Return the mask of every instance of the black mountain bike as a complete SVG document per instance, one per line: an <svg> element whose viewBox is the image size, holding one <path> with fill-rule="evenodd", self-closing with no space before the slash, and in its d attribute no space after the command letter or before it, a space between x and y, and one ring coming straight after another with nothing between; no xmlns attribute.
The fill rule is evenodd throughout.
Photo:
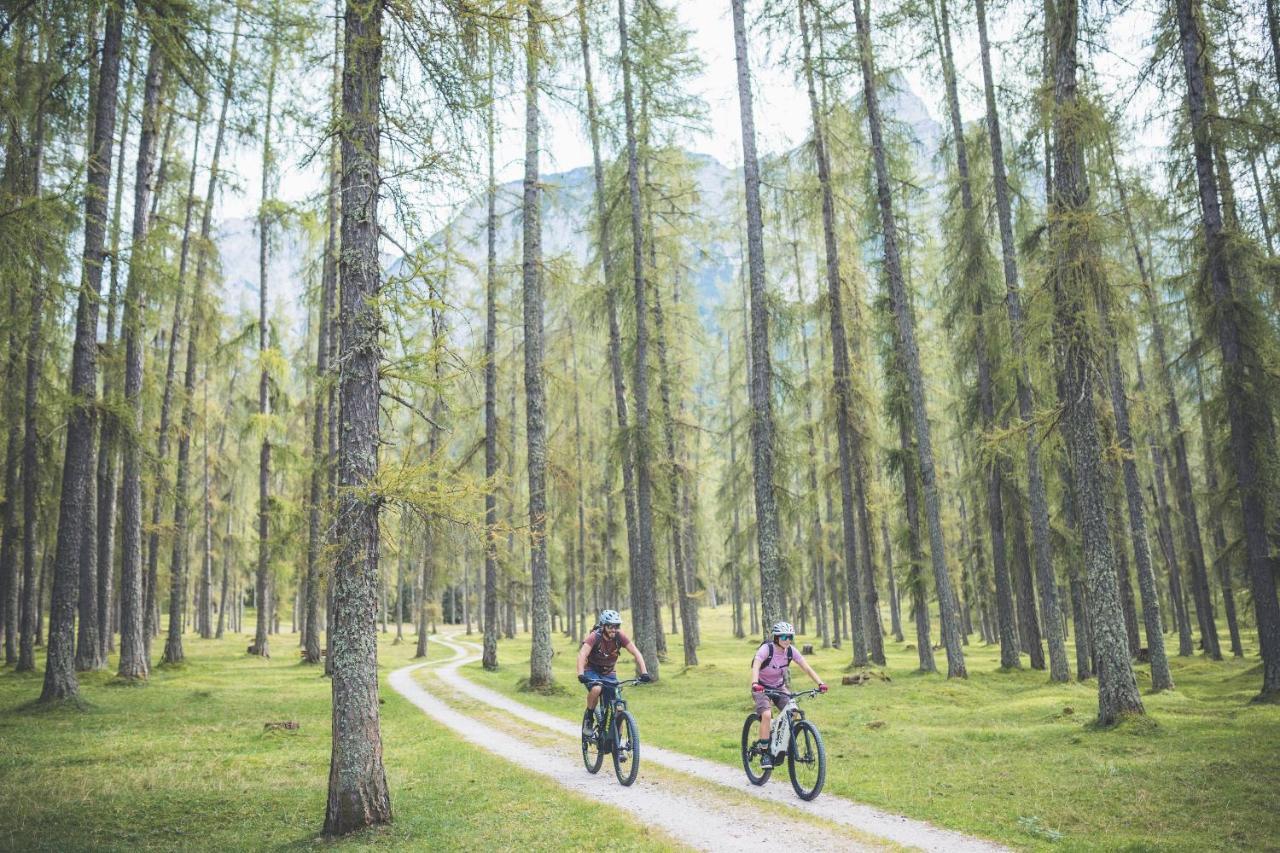
<svg viewBox="0 0 1280 853"><path fill-rule="evenodd" d="M581 743L583 763L588 772L594 774L599 770L606 752L611 754L617 779L622 786L630 786L637 776L640 756L640 747L638 729L634 719L627 710L626 702L622 698L622 687L643 683L638 679L617 682L615 689L615 700L611 703L603 703L603 719L598 721L593 711L589 709L584 712L583 723L592 725L593 737L582 736ZM603 682L590 682L592 687Z"/></svg>
<svg viewBox="0 0 1280 853"><path fill-rule="evenodd" d="M817 696L822 691L814 689L792 694L785 690L765 690L768 697L781 697L788 700L784 708L774 713L769 746L764 748L758 746L757 731L761 716L754 711L747 717L742 730L741 752L743 766L750 783L762 786L771 777L772 769L760 766L764 749L772 749L775 767L785 752L791 782L796 794L803 800L812 800L820 793L825 781L826 757L822 739L815 725L806 719L804 713L798 706L797 699Z"/></svg>

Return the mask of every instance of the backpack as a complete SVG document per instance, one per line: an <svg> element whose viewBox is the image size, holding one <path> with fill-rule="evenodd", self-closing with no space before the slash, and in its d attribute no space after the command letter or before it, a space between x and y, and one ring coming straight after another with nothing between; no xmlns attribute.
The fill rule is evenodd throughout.
<svg viewBox="0 0 1280 853"><path fill-rule="evenodd" d="M589 656L596 654L597 651L603 639L602 624L598 622L592 627L590 633L596 633L596 639L589 652Z"/></svg>
<svg viewBox="0 0 1280 853"><path fill-rule="evenodd" d="M754 661L760 650L767 647L771 649L768 659L761 664L761 671L772 664L772 642L766 642L758 649L751 659ZM793 659L793 654L794 650L793 646L788 646L786 651L787 653L785 666L789 666ZM779 669L784 668L780 666Z"/></svg>

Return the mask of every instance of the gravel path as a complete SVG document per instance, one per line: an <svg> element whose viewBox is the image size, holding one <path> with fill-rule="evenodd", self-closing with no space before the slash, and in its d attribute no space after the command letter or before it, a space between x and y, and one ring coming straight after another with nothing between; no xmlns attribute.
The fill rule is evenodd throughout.
<svg viewBox="0 0 1280 853"><path fill-rule="evenodd" d="M802 814L848 828L862 837L842 839L837 832L798 821L791 828L783 816L770 815L771 838L788 838L788 845L820 849L868 849L867 836L898 845L932 851L996 851L1005 849L991 842L936 827L825 793L808 804L795 797L788 783L751 786L740 769L643 743L641 777L631 789L621 789L611 775L608 761L597 776L588 775L580 766L578 726L530 707L466 679L457 671L461 666L478 658L479 647L451 637L439 641L455 651L454 657L440 664L435 674L448 687L492 707L510 713L514 718L552 731L566 739L572 763L561 756L532 756L527 760L519 760L529 747L482 724L464 717L425 691L410 675L419 665L394 671L389 679L393 687L429 714L470 739L536 771L554 777L560 784L640 814L646 821L660 825L678 839L696 848L721 850L759 848L759 836L744 827L753 823L731 804L716 803L716 787L700 785L694 798L686 790L673 797L644 784L644 766L657 765L743 795L772 801ZM493 747L490 733L509 739L516 748Z"/></svg>
<svg viewBox="0 0 1280 853"><path fill-rule="evenodd" d="M694 849L712 851L758 851L762 845L756 818L729 791L723 794L703 784L668 784L666 780L645 779L644 763L637 781L627 789L620 786L614 777L611 763L607 758L598 774L589 775L581 765L579 735L571 731L572 739L562 739L565 748L546 748L469 717L426 690L412 675L423 666L438 666L437 673L450 673L450 688L455 680L470 684L455 673L457 667L478 657L460 646L445 643L455 650L455 657L439 664L419 664L398 669L389 675L390 686L429 716L471 742L515 764L549 778L564 788L598 803L604 803L633 814L644 823L661 829L674 839ZM820 851L861 851L882 849L876 845L841 836L838 830L802 820L789 820L784 816L769 815L770 838L785 838L790 847ZM652 748L643 744L642 762L649 763Z"/></svg>

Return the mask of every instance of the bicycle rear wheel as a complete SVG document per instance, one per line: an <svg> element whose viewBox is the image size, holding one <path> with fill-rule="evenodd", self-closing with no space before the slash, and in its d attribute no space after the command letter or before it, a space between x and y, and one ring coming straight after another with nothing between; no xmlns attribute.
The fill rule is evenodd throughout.
<svg viewBox="0 0 1280 853"><path fill-rule="evenodd" d="M614 718L613 759L615 773L620 784L624 786L630 786L637 776L640 756L638 729L632 716L626 711L618 711Z"/></svg>
<svg viewBox="0 0 1280 853"><path fill-rule="evenodd" d="M761 755L756 751L755 747L757 740L756 733L761 719L757 713L753 712L746 719L742 733L742 747L741 754L743 766L749 781L756 786L765 784L771 776L772 769L760 767Z"/></svg>
<svg viewBox="0 0 1280 853"><path fill-rule="evenodd" d="M788 754L788 769L793 789L802 800L812 800L820 793L825 781L826 758L824 744L816 727L806 719L793 725L791 747Z"/></svg>
<svg viewBox="0 0 1280 853"><path fill-rule="evenodd" d="M604 751L598 734L594 741L583 735L581 739L581 745L583 762L587 771L592 774L597 773L603 763ZM594 727L594 712L588 709L584 714L584 723L591 723Z"/></svg>

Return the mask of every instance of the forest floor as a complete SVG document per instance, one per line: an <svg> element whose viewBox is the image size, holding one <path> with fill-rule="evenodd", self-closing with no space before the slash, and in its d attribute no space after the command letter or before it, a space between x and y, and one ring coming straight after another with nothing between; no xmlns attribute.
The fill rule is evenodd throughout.
<svg viewBox="0 0 1280 853"><path fill-rule="evenodd" d="M1143 697L1149 715L1107 730L1096 729L1096 682L1051 685L1043 671L999 671L998 648L975 643L965 648L971 678L961 682L915 671L916 653L912 644L887 642L888 666L871 670L886 675L859 686L840 685L851 655L848 649L817 649L809 661L833 689L804 707L824 735L829 761L825 793L1023 849L1092 850L1274 849L1280 829L1275 793L1280 787L1280 706L1250 704L1261 679L1255 638L1245 636L1245 658L1214 663L1202 657L1171 659L1177 690ZM728 765L740 774L739 741L743 720L750 709L748 664L757 641L731 639L728 607L703 610L699 667L683 668L679 635L667 636L670 654L658 684L627 692L645 743ZM544 695L520 691L520 680L528 675L528 635L499 644L500 670L486 673L476 661L460 670L469 680L566 721L580 721L583 691L575 678L576 645L566 636L555 634L553 671L562 692ZM1138 665L1139 685L1150 684L1149 667ZM797 689L808 679L796 670ZM784 775L771 785L788 786Z"/></svg>
<svg viewBox="0 0 1280 853"><path fill-rule="evenodd" d="M156 668L145 687L114 686L111 672L81 674L81 686L88 710L39 711L28 706L40 693L42 673L17 674L9 666L0 670L0 788L5 794L0 816L0 850L298 850L333 847L320 839L326 801L330 746L330 686L318 668L298 663L297 635L272 636L272 660L247 657L248 636L236 635L210 642L189 634L184 643L189 663L177 668ZM345 840L340 847L437 850L508 850L516 838L523 849L545 851L596 848L605 826L611 850L683 849L671 836L606 805L567 792L536 773L522 770L426 721L420 711L387 686L384 678L382 716L384 755L392 797L393 824ZM413 662L414 642L395 645L381 634L380 665L384 674ZM297 721L297 730L263 730L266 722ZM432 642L428 660L447 658L450 650Z"/></svg>

